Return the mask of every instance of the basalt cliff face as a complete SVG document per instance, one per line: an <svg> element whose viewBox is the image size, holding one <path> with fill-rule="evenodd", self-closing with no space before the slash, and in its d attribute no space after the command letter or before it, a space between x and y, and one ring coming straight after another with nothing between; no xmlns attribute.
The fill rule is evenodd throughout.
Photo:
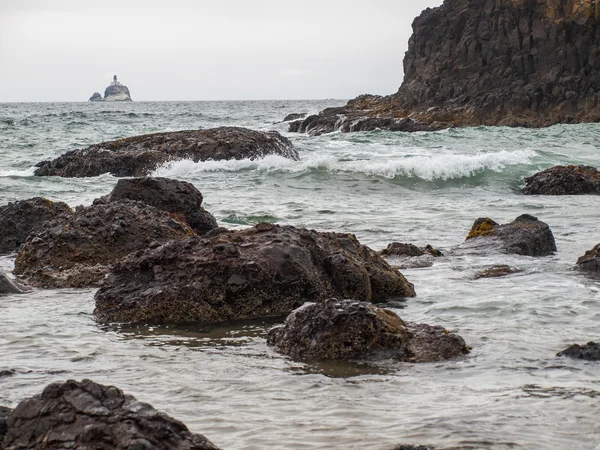
<svg viewBox="0 0 600 450"><path fill-rule="evenodd" d="M447 0L439 7L425 10L413 23L413 32L404 60L404 80L398 92L389 96L361 96L351 101L344 108L334 108L292 124L290 128L315 134L331 131L360 131L378 128L403 131L444 128L454 126L500 125L540 127L560 123L591 122L600 120L600 3L592 0Z"/></svg>

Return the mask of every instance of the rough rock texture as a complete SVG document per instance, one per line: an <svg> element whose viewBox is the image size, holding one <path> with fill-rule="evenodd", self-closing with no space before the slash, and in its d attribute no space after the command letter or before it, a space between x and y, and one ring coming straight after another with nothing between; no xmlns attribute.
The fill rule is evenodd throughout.
<svg viewBox="0 0 600 450"><path fill-rule="evenodd" d="M95 92L90 98L88 101L91 102L98 102L103 101L103 98L101 94L97 92Z"/></svg>
<svg viewBox="0 0 600 450"><path fill-rule="evenodd" d="M476 272L473 278L475 280L483 278L493 278L507 276L516 273L521 272L521 269L511 267L507 265L498 265Z"/></svg>
<svg viewBox="0 0 600 450"><path fill-rule="evenodd" d="M132 137L96 144L84 149L70 151L53 160L37 163L36 176L91 177L109 173L117 177L142 176L148 175L159 166L170 161L189 159L195 162L210 160L256 159L272 154L298 160L298 154L291 142L276 131L263 132L236 127L220 127L220 128L159 133Z"/></svg>
<svg viewBox="0 0 600 450"><path fill-rule="evenodd" d="M600 244L598 244L590 250L586 251L584 255L577 259L577 267L582 270L596 273L600 272Z"/></svg>
<svg viewBox="0 0 600 450"><path fill-rule="evenodd" d="M558 353L557 356L566 356L574 358L579 359L594 361L600 361L600 344L595 342L589 342L583 346L576 344L571 345L566 349Z"/></svg>
<svg viewBox="0 0 600 450"><path fill-rule="evenodd" d="M159 177L142 177L144 178L122 179L118 180L117 184L110 194L94 202L101 203L117 201L125 199L136 200L168 212L179 221L185 222L199 235L204 234L213 229L217 228L217 223L214 217L202 207L203 196L199 190L192 184L188 182Z"/></svg>
<svg viewBox="0 0 600 450"><path fill-rule="evenodd" d="M283 120L283 122L287 122L305 118L307 115L307 113L290 113L292 114L288 114Z"/></svg>
<svg viewBox="0 0 600 450"><path fill-rule="evenodd" d="M26 292L19 287L3 273L0 272L0 295L15 294L21 294Z"/></svg>
<svg viewBox="0 0 600 450"><path fill-rule="evenodd" d="M430 245L426 245L425 247L419 247L413 244L401 243L395 242L390 244L384 249L380 251L379 250L379 254L385 257L392 256L401 256L414 257L423 256L427 254L436 257L443 256L442 252L434 248Z"/></svg>
<svg viewBox="0 0 600 450"><path fill-rule="evenodd" d="M590 166L576 165L569 165L567 166L556 166L537 173L524 179L526 184L522 191L525 195L571 195L594 194L600 193L600 172L595 168Z"/></svg>
<svg viewBox="0 0 600 450"><path fill-rule="evenodd" d="M510 253L532 256L544 256L552 254L556 251L556 247L553 235L548 225L535 217L528 214L523 214L510 223L500 225L489 218L480 218L475 221L466 240L476 239L484 239L494 243L499 242L504 251Z"/></svg>
<svg viewBox="0 0 600 450"><path fill-rule="evenodd" d="M418 362L430 362L443 360L467 354L469 351L461 337L448 332L441 327L433 327L423 324L406 324L401 318L391 311L376 307L370 303L351 300L339 300L332 298L318 303L307 303L292 312L286 319L285 323L270 330L268 336L268 344L276 347L278 351L293 358L318 359L395 358L403 361Z"/></svg>
<svg viewBox="0 0 600 450"><path fill-rule="evenodd" d="M350 124L375 118L382 128L394 130L402 119L409 118L422 127L441 128L455 126L499 125L540 127L558 123L592 122L600 119L598 103L600 96L600 4L592 0L445 0L441 6L425 10L413 22L413 30L404 59L404 80L398 92L389 96L361 96L336 111L324 111L318 116L308 117L298 129L316 134L329 130L354 131ZM384 120L390 120L390 126L383 126Z"/></svg>
<svg viewBox="0 0 600 450"><path fill-rule="evenodd" d="M22 401L10 415L3 449L8 450L43 449L54 450L72 448L83 450L106 450L115 449L140 450L145 449L168 450L219 450L203 435L191 433L183 423L163 413L156 411L151 405L137 401L133 396L123 393L118 387L101 385L90 380L76 381L70 380L63 383L54 383L47 386L41 394Z"/></svg>
<svg viewBox="0 0 600 450"><path fill-rule="evenodd" d="M118 264L97 293L95 315L102 322L213 323L239 319L286 315L307 301L319 301L334 296L354 297L361 300L377 302L391 298L415 296L413 285L372 250L358 242L353 234L325 233L291 227L263 223L249 229L238 231L216 230L203 237L191 238L185 241L167 243L161 247L131 256Z"/></svg>
<svg viewBox="0 0 600 450"><path fill-rule="evenodd" d="M8 418L10 414L13 410L7 407L0 406L0 446L7 431L7 426Z"/></svg>
<svg viewBox="0 0 600 450"><path fill-rule="evenodd" d="M79 207L74 214L46 222L42 228L31 234L17 255L14 272L20 278L33 285L48 288L97 286L113 264L131 252L158 245L172 239L183 239L195 234L187 225L176 220L166 212L140 202L124 200L105 204L96 204L86 208Z"/></svg>
<svg viewBox="0 0 600 450"><path fill-rule="evenodd" d="M25 241L31 232L38 228L47 220L55 218L62 214L72 212L70 207L66 204L62 202L53 202L47 199L39 197L35 197L30 199L12 202L0 207L0 254L4 254L16 252Z"/></svg>
<svg viewBox="0 0 600 450"><path fill-rule="evenodd" d="M120 84L111 84L105 89L103 101L109 102L120 101L132 101L132 99L128 87L119 83Z"/></svg>

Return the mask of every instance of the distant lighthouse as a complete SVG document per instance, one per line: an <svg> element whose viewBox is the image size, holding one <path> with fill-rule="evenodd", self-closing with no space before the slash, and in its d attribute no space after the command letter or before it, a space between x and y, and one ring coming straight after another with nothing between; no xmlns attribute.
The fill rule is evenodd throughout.
<svg viewBox="0 0 600 450"><path fill-rule="evenodd" d="M113 78L113 80L111 84L113 86L119 86L120 84L117 79L117 75L114 75Z"/></svg>

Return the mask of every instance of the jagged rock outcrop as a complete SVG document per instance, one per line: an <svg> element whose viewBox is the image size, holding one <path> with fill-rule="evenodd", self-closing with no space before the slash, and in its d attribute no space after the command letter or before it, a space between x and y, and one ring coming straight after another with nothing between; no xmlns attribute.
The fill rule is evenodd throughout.
<svg viewBox="0 0 600 450"><path fill-rule="evenodd" d="M404 80L398 92L389 96L361 96L340 109L326 110L317 116L310 116L293 128L315 134L338 129L342 131L355 131L354 124L376 118L381 129L411 131L398 126L398 122L408 118L421 127L436 129L455 126L497 125L539 127L558 123L591 122L600 120L600 68L600 5L592 0L445 0L441 6L425 10L413 22L413 31L404 60Z"/></svg>
<svg viewBox="0 0 600 450"><path fill-rule="evenodd" d="M130 395L123 393L118 387L101 385L90 380L76 381L70 380L63 383L53 383L47 386L40 395L24 400L11 412L7 422L7 427L3 449L8 450L43 449L48 450L71 449L96 449L100 450L119 449L138 450L145 449L168 450L219 450L203 435L191 433L183 423L154 409L150 404L140 402Z"/></svg>
<svg viewBox="0 0 600 450"><path fill-rule="evenodd" d="M578 344L574 344L570 346L561 352L557 353L557 356L565 356L573 358L586 360L593 361L600 361L600 344L595 342L588 342L587 344L582 346Z"/></svg>
<svg viewBox="0 0 600 450"><path fill-rule="evenodd" d="M466 239L467 241L476 239L492 245L499 245L504 252L532 256L545 256L556 252L556 246L553 234L547 224L528 214L523 214L510 223L501 225L489 218L480 218L475 221Z"/></svg>
<svg viewBox="0 0 600 450"><path fill-rule="evenodd" d="M73 214L62 216L54 220L45 222L43 226L29 236L17 255L14 272L19 278L32 285L47 288L82 287L97 286L109 271L113 264L130 253L156 246L173 239L184 239L195 234L188 226L172 217L166 212L140 202L127 200L102 204L97 204L87 207L78 207Z"/></svg>
<svg viewBox="0 0 600 450"><path fill-rule="evenodd" d="M183 181L160 177L142 177L144 178L122 179L118 180L117 184L110 194L94 201L95 204L119 201L125 199L139 201L165 211L181 222L185 222L199 235L204 234L218 226L215 218L201 206L203 199L201 192L191 183Z"/></svg>
<svg viewBox="0 0 600 450"><path fill-rule="evenodd" d="M415 295L414 288L399 271L390 266L370 248L360 244L353 234L325 233L293 227L262 223L251 228L240 231L217 229L205 236L172 242L139 254L132 255L119 263L95 295L96 302L95 315L100 322L199 323L217 323L233 320L286 315L307 301L320 301L334 296L355 298L376 303L394 297L409 297Z"/></svg>
<svg viewBox="0 0 600 450"><path fill-rule="evenodd" d="M406 323L392 311L376 307L370 303L353 300L339 300L332 298L318 303L307 303L295 310L286 318L285 323L270 330L268 336L268 344L276 347L279 352L294 358L311 359L371 359L394 358L402 361L419 362L430 362L443 360L467 354L469 351L462 337L449 332L441 327L434 327L424 324Z"/></svg>
<svg viewBox="0 0 600 450"><path fill-rule="evenodd" d="M537 173L529 177L525 178L525 186L522 190L523 193L529 195L569 195L600 194L600 173L595 167L580 165L569 165L567 166L556 166Z"/></svg>
<svg viewBox="0 0 600 450"><path fill-rule="evenodd" d="M283 120L283 122L286 122L293 121L305 118L307 115L307 113L289 113Z"/></svg>
<svg viewBox="0 0 600 450"><path fill-rule="evenodd" d="M296 160L300 157L291 142L276 131L263 132L237 127L221 127L211 129L158 133L132 137L96 144L84 149L70 151L53 160L40 162L36 165L35 176L92 177L107 173L117 177L146 176L163 164L172 161L187 159L196 162L210 160L256 159L273 154Z"/></svg>
<svg viewBox="0 0 600 450"><path fill-rule="evenodd" d="M71 208L66 204L62 202L54 202L44 198L38 197L29 199L13 202L0 206L0 254L4 254L16 252L25 241L31 232L40 228L45 221L51 219L55 218L62 214L68 214L72 212Z"/></svg>
<svg viewBox="0 0 600 450"><path fill-rule="evenodd" d="M132 99L128 87L122 84L117 80L117 76L115 75L112 82L105 90L104 94L104 98L96 91L88 101L93 102L113 102L128 101L132 101Z"/></svg>
<svg viewBox="0 0 600 450"><path fill-rule="evenodd" d="M588 272L596 273L600 273L600 244L598 244L590 250L586 251L584 255L578 258L577 263L577 267L581 270Z"/></svg>

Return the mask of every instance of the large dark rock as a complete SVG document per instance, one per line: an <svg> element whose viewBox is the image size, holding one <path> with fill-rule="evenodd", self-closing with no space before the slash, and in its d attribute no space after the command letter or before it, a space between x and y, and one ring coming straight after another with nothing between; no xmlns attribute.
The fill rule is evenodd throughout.
<svg viewBox="0 0 600 450"><path fill-rule="evenodd" d="M159 133L132 137L96 144L84 149L70 151L51 161L44 161L37 164L36 176L91 177L109 173L118 177L143 176L147 175L166 162L185 159L189 159L195 162L210 160L256 159L272 154L298 160L298 154L291 142L276 131L263 132L236 127L220 127L220 128Z"/></svg>
<svg viewBox="0 0 600 450"><path fill-rule="evenodd" d="M43 449L54 450L73 448L103 450L119 449L136 450L148 449L165 450L219 450L207 438L199 434L191 433L183 423L154 409L151 405L139 401L115 387L102 385L89 380L78 381L70 380L63 383L54 383L47 386L41 394L22 401L10 415L3 449L8 450Z"/></svg>
<svg viewBox="0 0 600 450"><path fill-rule="evenodd" d="M53 202L47 199L39 197L13 202L6 205L0 206L0 254L5 254L18 251L19 247L23 244L31 232L39 228L47 220L55 218L62 214L72 212L70 207L66 204L62 202Z"/></svg>
<svg viewBox="0 0 600 450"><path fill-rule="evenodd" d="M318 303L307 303L292 312L286 319L285 323L270 330L268 336L268 344L276 347L278 351L293 358L312 359L350 359L365 358L369 359L390 358L413 362L430 362L443 360L467 354L469 350L460 336L450 333L441 327L432 327L428 325L404 323L401 318L391 311L377 307L369 303L352 300L339 300L332 298Z"/></svg>
<svg viewBox="0 0 600 450"><path fill-rule="evenodd" d="M0 407L0 445L2 444L4 436L6 435L7 429L8 418L10 414L13 410L7 407L1 406Z"/></svg>
<svg viewBox="0 0 600 450"><path fill-rule="evenodd" d="M600 272L600 244L598 244L590 250L586 251L584 255L577 259L577 264L578 268L584 271L596 273Z"/></svg>
<svg viewBox="0 0 600 450"><path fill-rule="evenodd" d="M556 246L553 234L547 224L528 214L523 214L510 223L501 225L489 218L480 218L475 221L466 239L466 240L477 239L489 241L492 243L499 243L503 250L509 253L532 256L545 256L556 252Z"/></svg>
<svg viewBox="0 0 600 450"><path fill-rule="evenodd" d="M174 219L166 212L140 202L128 200L103 204L95 204L85 208L80 206L73 215L62 216L57 219L45 222L42 228L30 235L18 254L15 263L14 273L30 284L47 288L80 287L97 286L115 262L132 252L148 248L173 239L183 239L195 234L187 225Z"/></svg>
<svg viewBox="0 0 600 450"><path fill-rule="evenodd" d="M419 125L413 129L436 129L455 126L499 125L540 127L558 123L591 122L600 120L599 98L600 94L600 5L590 0L569 1L551 0L445 0L441 6L424 10L412 23L413 30L404 59L404 80L397 93L386 97L361 96L335 111L330 110L306 119L298 130L316 134L333 130L355 131L350 123L375 117L381 129L412 131L395 125L407 117ZM390 125L384 126L384 120L390 120Z"/></svg>
<svg viewBox="0 0 600 450"><path fill-rule="evenodd" d="M117 265L96 295L96 316L101 322L204 323L217 323L231 320L286 315L307 301L320 301L333 296L350 297L372 302L415 295L413 285L368 247L362 246L352 234L325 233L285 226L262 223L252 228L239 231L216 230L205 236L167 244L139 255L132 255Z"/></svg>
<svg viewBox="0 0 600 450"><path fill-rule="evenodd" d="M556 166L537 173L524 179L526 184L522 191L525 195L571 195L594 194L600 193L600 172L595 168L590 166L576 165L569 165L567 166Z"/></svg>
<svg viewBox="0 0 600 450"><path fill-rule="evenodd" d="M570 346L566 349L558 353L557 356L566 356L574 358L579 359L594 361L600 361L600 344L595 342L588 342L585 346L581 346L578 344L574 344Z"/></svg>
<svg viewBox="0 0 600 450"><path fill-rule="evenodd" d="M122 179L118 180L117 184L111 193L101 199L96 200L95 203L118 201L125 199L136 200L168 212L180 221L185 222L198 234L204 234L218 226L214 217L201 206L203 199L202 193L192 184L188 182L159 177L142 177L144 178Z"/></svg>

